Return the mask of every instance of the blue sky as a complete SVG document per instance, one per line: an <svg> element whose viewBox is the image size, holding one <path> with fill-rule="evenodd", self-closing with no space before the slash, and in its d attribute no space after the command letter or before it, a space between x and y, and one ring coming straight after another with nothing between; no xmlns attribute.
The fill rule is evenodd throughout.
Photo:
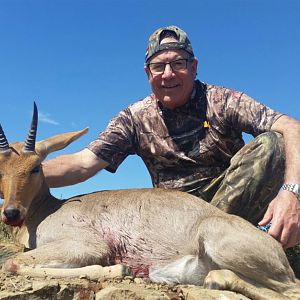
<svg viewBox="0 0 300 300"><path fill-rule="evenodd" d="M300 119L300 78L299 74L300 60L300 1L296 0L204 0L179 1L107 0L0 0L0 92L1 114L0 120L9 141L24 140L30 123L33 101L37 101L40 117L38 133L38 140L60 133L77 130L86 127L91 128L87 134L64 150L50 155L49 158L60 154L73 152L82 149L104 129L110 119L122 109L139 99L149 94L150 90L143 66L146 43L149 36L156 28L167 25L177 25L187 32L192 42L195 53L199 60L198 78L205 82L224 86L243 91L249 95L275 109ZM132 156L128 158L114 175L104 170L88 181L79 185L51 190L57 197L64 197L96 190L151 186L149 175L140 158Z"/></svg>

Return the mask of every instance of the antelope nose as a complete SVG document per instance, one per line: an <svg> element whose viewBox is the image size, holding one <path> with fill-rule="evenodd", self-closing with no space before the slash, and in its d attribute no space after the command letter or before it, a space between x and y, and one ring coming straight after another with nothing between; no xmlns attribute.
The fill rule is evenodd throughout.
<svg viewBox="0 0 300 300"><path fill-rule="evenodd" d="M13 207L9 207L5 209L4 212L3 212L8 221L14 221L18 220L18 219L20 216L20 210Z"/></svg>

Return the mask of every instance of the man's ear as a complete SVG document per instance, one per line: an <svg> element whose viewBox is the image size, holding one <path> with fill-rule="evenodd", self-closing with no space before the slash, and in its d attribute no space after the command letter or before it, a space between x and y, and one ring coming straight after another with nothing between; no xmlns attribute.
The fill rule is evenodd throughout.
<svg viewBox="0 0 300 300"><path fill-rule="evenodd" d="M197 74L198 59L196 58L194 58L191 64L192 72L195 79Z"/></svg>
<svg viewBox="0 0 300 300"><path fill-rule="evenodd" d="M144 66L144 69L147 75L148 79L150 79L151 75L149 68L146 66Z"/></svg>

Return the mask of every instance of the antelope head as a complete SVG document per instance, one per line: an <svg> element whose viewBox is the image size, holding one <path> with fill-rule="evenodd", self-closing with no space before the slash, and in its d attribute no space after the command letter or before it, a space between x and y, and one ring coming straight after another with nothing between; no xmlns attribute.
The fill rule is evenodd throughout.
<svg viewBox="0 0 300 300"><path fill-rule="evenodd" d="M2 128L0 124L0 196L4 201L1 211L1 217L3 222L12 226L21 226L26 218L27 212L32 202L38 195L42 188L45 184L45 180L43 174L41 164L48 154L64 148L82 135L87 132L88 128L82 130L77 132L71 132L58 135L36 143L36 137L38 118L38 114L35 102L31 125L27 139L24 143L17 142L12 144L9 144Z"/></svg>

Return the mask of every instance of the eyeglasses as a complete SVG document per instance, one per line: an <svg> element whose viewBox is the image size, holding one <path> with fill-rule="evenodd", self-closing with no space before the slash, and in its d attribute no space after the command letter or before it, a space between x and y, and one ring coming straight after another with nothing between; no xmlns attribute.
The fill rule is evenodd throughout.
<svg viewBox="0 0 300 300"><path fill-rule="evenodd" d="M165 62L151 63L147 64L147 66L152 74L153 75L160 75L164 73L166 65L169 65L174 73L174 71L178 71L185 70L187 67L187 62L189 62L193 61L193 58L187 58L185 59L178 59L170 62L164 63Z"/></svg>

